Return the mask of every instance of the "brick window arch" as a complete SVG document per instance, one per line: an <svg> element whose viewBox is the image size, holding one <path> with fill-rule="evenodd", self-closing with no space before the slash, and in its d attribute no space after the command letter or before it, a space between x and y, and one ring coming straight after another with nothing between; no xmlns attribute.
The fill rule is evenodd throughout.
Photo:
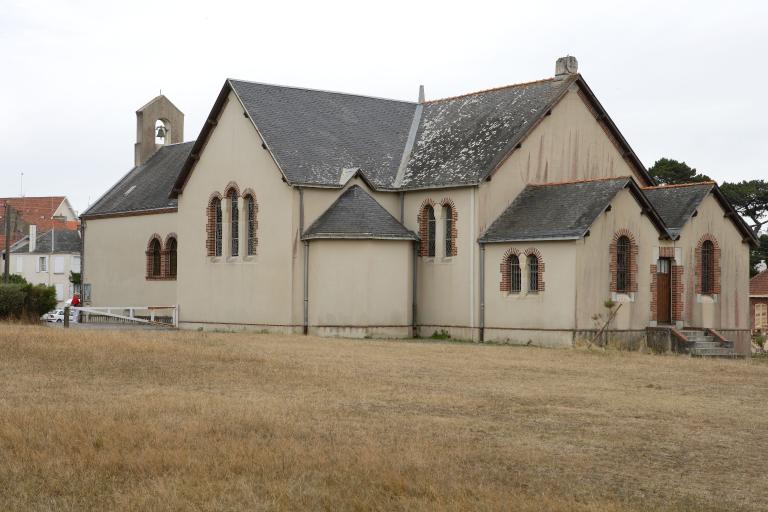
<svg viewBox="0 0 768 512"><path fill-rule="evenodd" d="M713 295L720 294L720 250L719 245L715 237L710 234L705 234L700 239L697 245L696 252L696 294Z"/></svg>
<svg viewBox="0 0 768 512"><path fill-rule="evenodd" d="M528 293L534 293L543 292L545 289L545 285L543 277L545 266L542 256L539 250L534 248L530 248L525 251L528 274Z"/></svg>
<svg viewBox="0 0 768 512"><path fill-rule="evenodd" d="M159 235L154 234L150 239L147 245L146 256L146 279L159 279L163 277L162 274L163 267L162 262L162 243Z"/></svg>
<svg viewBox="0 0 768 512"><path fill-rule="evenodd" d="M209 200L207 208L206 241L206 252L208 256L222 256L222 205L221 197L218 193L214 193Z"/></svg>
<svg viewBox="0 0 768 512"><path fill-rule="evenodd" d="M442 218L444 222L444 255L447 257L457 255L457 232L458 214L454 203L450 198L445 198L441 201L442 211Z"/></svg>
<svg viewBox="0 0 768 512"><path fill-rule="evenodd" d="M177 250L178 246L177 237L175 233L167 235L164 248L164 268L163 275L170 279L176 279L177 275Z"/></svg>
<svg viewBox="0 0 768 512"><path fill-rule="evenodd" d="M434 257L436 250L436 243L435 236L436 232L435 203L429 199L425 199L420 208L418 216L419 232L421 241L419 251L419 256Z"/></svg>
<svg viewBox="0 0 768 512"><path fill-rule="evenodd" d="M257 231L258 223L257 219L258 207L254 193L248 189L243 193L244 203L244 211L246 223L246 255L251 256L256 254L256 248L258 244Z"/></svg>
<svg viewBox="0 0 768 512"><path fill-rule="evenodd" d="M522 288L522 277L520 257L521 253L517 250L513 248L507 250L502 258L500 268L501 274L500 291L512 294L520 293Z"/></svg>
<svg viewBox="0 0 768 512"><path fill-rule="evenodd" d="M632 293L637 291L637 267L639 250L634 235L629 231L625 229L621 229L614 234L613 240L610 246L610 268L611 276L610 291L618 293Z"/></svg>

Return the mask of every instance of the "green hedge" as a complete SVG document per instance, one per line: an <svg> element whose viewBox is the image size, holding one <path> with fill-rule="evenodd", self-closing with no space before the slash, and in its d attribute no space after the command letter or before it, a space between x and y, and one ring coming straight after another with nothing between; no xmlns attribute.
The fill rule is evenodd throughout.
<svg viewBox="0 0 768 512"><path fill-rule="evenodd" d="M30 319L35 320L45 313L55 308L57 303L55 288L43 285L19 284L0 285L0 319L17 319L25 317Z"/></svg>

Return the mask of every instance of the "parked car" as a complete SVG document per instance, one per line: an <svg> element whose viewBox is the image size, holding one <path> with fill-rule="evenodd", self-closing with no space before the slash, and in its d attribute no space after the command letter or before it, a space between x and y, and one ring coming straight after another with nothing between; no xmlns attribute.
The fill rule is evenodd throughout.
<svg viewBox="0 0 768 512"><path fill-rule="evenodd" d="M64 309L57 309L49 312L43 315L40 319L48 322L63 323L64 319ZM70 322L76 322L76 315L77 315L75 311L70 311L70 315L69 318Z"/></svg>

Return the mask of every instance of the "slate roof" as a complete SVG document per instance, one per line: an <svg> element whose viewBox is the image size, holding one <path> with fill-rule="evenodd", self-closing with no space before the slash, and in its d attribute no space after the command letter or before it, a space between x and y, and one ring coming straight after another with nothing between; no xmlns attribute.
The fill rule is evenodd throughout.
<svg viewBox="0 0 768 512"><path fill-rule="evenodd" d="M56 254L61 253L79 253L81 250L81 240L80 231L76 229L70 230L60 230L58 229L45 232L37 237L36 246L34 253L46 254L50 254L52 246L51 242L54 241L53 248ZM28 236L15 244L11 249L10 253L28 253L29 239Z"/></svg>
<svg viewBox="0 0 768 512"><path fill-rule="evenodd" d="M353 185L343 192L329 208L304 232L302 239L380 239L403 240L418 240L417 235L408 229L394 217L372 197L358 185Z"/></svg>
<svg viewBox="0 0 768 512"><path fill-rule="evenodd" d="M193 146L194 141L163 146L143 164L134 168L96 202L80 216L83 217L132 212L165 208L177 208L177 200L169 198L170 192Z"/></svg>
<svg viewBox="0 0 768 512"><path fill-rule="evenodd" d="M574 75L566 79L548 79L489 90L425 103L414 145L401 184L403 189L476 184L486 177L520 141L537 120L564 94L578 76Z"/></svg>
<svg viewBox="0 0 768 512"><path fill-rule="evenodd" d="M749 292L750 296L768 296L768 270L760 273L754 276L750 280L750 290Z"/></svg>
<svg viewBox="0 0 768 512"><path fill-rule="evenodd" d="M703 182L696 184L651 187L642 189L645 195L659 213L671 233L677 236L706 196L713 190L714 182Z"/></svg>
<svg viewBox="0 0 768 512"><path fill-rule="evenodd" d="M265 84L238 80L228 80L231 86L244 105L250 117L261 133L274 157L290 183L308 185L338 185L343 168L361 168L376 187L387 188L392 186L401 161L417 103L331 92Z"/></svg>
<svg viewBox="0 0 768 512"><path fill-rule="evenodd" d="M628 177L554 184L528 185L515 199L511 204L491 225L478 241L484 243L544 240L571 240L583 237L596 219L607 207L618 192L634 182Z"/></svg>

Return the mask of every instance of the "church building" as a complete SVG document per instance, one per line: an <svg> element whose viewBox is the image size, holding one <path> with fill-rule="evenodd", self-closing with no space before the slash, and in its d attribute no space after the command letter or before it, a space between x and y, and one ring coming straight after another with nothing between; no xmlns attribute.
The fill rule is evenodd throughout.
<svg viewBox="0 0 768 512"><path fill-rule="evenodd" d="M742 349L750 345L749 251L756 238L713 182L658 187L577 69L575 57L558 58L555 77L436 100L403 101L230 79L226 80L196 140L184 143L183 113L162 95L138 110L135 167L81 216L83 228L83 282L90 285L92 306L178 305L180 328L231 329L357 337L425 337L444 332L456 339L569 347L605 328L613 338L631 346L646 337L646 328L710 329Z"/></svg>

